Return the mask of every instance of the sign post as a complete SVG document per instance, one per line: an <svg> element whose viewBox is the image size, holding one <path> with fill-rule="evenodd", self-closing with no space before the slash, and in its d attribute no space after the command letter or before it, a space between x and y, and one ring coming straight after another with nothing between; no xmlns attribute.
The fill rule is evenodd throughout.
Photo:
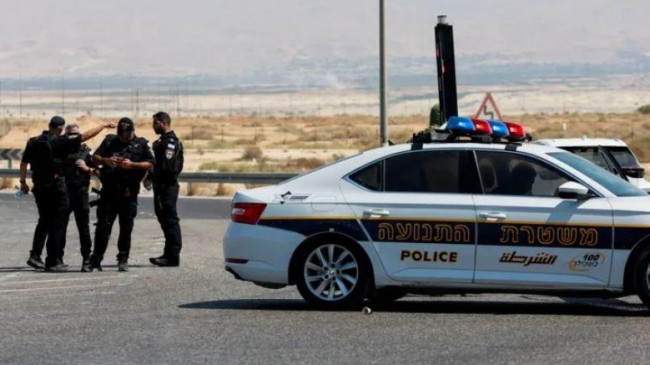
<svg viewBox="0 0 650 365"><path fill-rule="evenodd" d="M22 158L23 151L20 149L0 149L0 159L4 159L4 160L8 161L8 168L11 169L12 167L12 161L16 160L17 161L21 160Z"/></svg>
<svg viewBox="0 0 650 365"><path fill-rule="evenodd" d="M503 119L494 99L489 91L487 92L481 104L474 117L474 118L491 120L495 119L495 115L497 120L503 120Z"/></svg>

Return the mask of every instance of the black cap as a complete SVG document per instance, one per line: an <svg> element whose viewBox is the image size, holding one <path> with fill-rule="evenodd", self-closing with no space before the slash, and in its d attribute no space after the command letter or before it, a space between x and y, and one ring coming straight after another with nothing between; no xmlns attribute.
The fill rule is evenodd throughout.
<svg viewBox="0 0 650 365"><path fill-rule="evenodd" d="M49 123L49 126L52 127L56 128L61 129L64 127L65 123L65 119L59 116L55 116L53 117L52 117Z"/></svg>
<svg viewBox="0 0 650 365"><path fill-rule="evenodd" d="M118 122L118 131L120 130L133 131L134 129L134 123L131 119L127 117L122 117Z"/></svg>

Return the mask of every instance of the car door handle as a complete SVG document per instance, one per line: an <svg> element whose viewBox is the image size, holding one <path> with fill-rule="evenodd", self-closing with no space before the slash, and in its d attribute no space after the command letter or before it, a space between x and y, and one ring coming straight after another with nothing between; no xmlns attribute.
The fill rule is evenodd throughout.
<svg viewBox="0 0 650 365"><path fill-rule="evenodd" d="M491 220L503 220L507 218L507 216L505 213L497 212L480 212L479 214L479 218Z"/></svg>
<svg viewBox="0 0 650 365"><path fill-rule="evenodd" d="M390 212L388 210L384 209L369 209L363 211L364 216L378 216L382 217L389 216L390 214Z"/></svg>

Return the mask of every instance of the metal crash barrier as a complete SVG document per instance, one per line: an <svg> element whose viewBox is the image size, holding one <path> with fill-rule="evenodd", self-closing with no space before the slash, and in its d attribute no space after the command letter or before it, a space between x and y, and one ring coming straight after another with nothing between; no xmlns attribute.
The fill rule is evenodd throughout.
<svg viewBox="0 0 650 365"><path fill-rule="evenodd" d="M186 173L182 173L179 177L179 182L196 183L231 183L254 184L275 184L286 180L298 175L297 173L246 173L196 172L188 172ZM0 169L0 177L7 178L19 178L19 170L15 169Z"/></svg>

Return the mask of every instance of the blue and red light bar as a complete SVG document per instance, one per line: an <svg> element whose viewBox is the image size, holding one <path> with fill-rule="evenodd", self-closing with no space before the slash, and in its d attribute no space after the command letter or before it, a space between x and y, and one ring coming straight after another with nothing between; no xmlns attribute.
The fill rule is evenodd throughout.
<svg viewBox="0 0 650 365"><path fill-rule="evenodd" d="M524 141L525 137L525 131L523 126L515 123L503 121L477 119L466 117L459 117L455 116L450 118L447 124L447 129L451 134L459 136L469 136L471 137L490 136L497 140L504 139L514 142Z"/></svg>

